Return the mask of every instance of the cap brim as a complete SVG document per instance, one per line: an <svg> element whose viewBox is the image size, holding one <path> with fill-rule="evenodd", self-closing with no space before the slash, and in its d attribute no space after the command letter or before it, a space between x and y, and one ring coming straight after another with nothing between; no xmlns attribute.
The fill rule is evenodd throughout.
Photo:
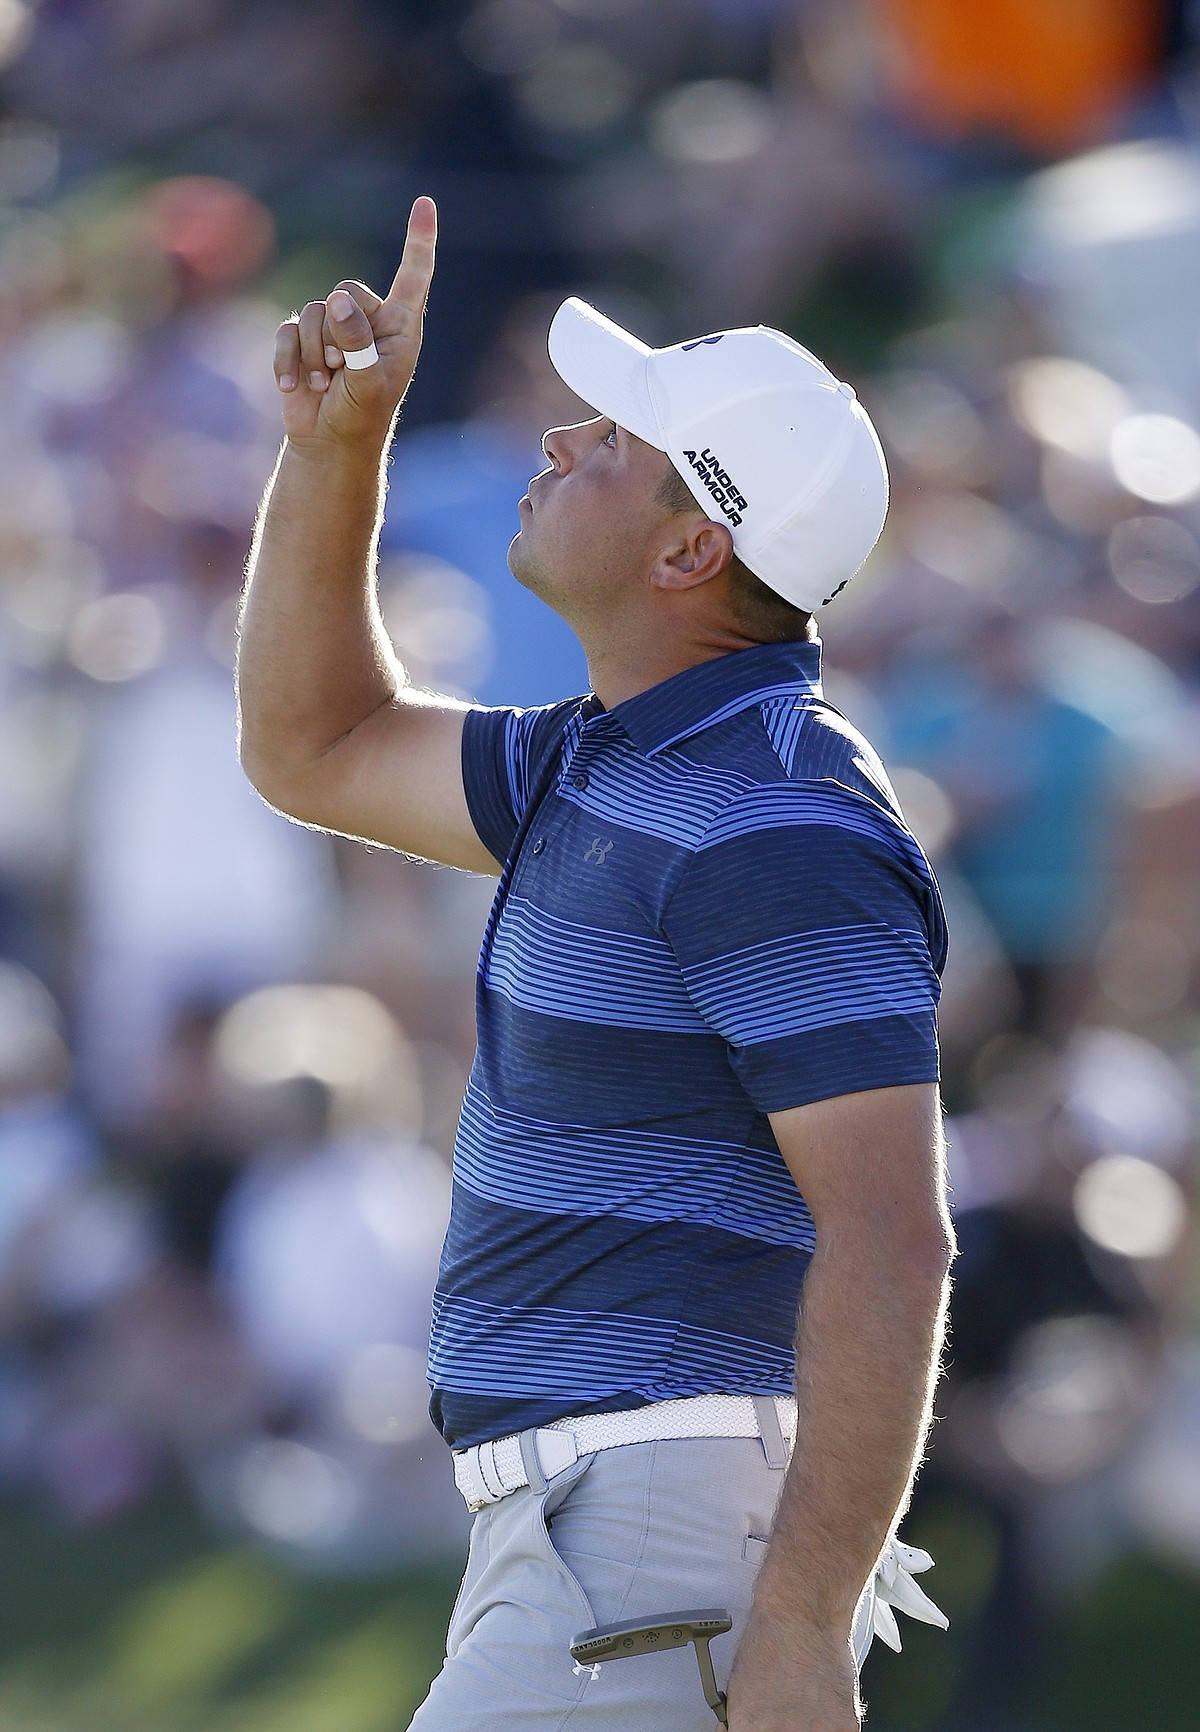
<svg viewBox="0 0 1200 1732"><path fill-rule="evenodd" d="M548 332L549 357L560 377L582 400L638 438L665 450L663 438L649 395L646 362L653 350L580 299L571 296L558 308Z"/></svg>

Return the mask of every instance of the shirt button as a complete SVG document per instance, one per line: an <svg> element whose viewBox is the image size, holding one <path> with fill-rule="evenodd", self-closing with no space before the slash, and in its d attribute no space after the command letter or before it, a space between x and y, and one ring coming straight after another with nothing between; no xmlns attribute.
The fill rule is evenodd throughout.
<svg viewBox="0 0 1200 1732"><path fill-rule="evenodd" d="M590 778L587 773L577 773L571 779L574 787L579 790L583 790L588 787Z"/></svg>
<svg viewBox="0 0 1200 1732"><path fill-rule="evenodd" d="M540 837L533 842L531 851L534 856L539 855L544 851L546 844L544 837Z"/></svg>

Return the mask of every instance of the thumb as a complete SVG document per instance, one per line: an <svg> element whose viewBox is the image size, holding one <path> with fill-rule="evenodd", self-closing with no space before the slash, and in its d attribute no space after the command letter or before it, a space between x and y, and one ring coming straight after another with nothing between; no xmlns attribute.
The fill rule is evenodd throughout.
<svg viewBox="0 0 1200 1732"><path fill-rule="evenodd" d="M366 314L348 291L336 288L327 296L326 311L333 340L344 353L367 348L374 340L372 327Z"/></svg>

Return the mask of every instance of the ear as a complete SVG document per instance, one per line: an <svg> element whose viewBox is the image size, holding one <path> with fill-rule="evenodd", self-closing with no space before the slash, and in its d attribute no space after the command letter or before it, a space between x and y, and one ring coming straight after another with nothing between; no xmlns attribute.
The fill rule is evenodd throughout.
<svg viewBox="0 0 1200 1732"><path fill-rule="evenodd" d="M694 588L713 579L726 569L734 555L732 537L728 527L698 516L691 519L675 520L675 539L664 546L656 558L650 572L650 586L661 589L682 590Z"/></svg>

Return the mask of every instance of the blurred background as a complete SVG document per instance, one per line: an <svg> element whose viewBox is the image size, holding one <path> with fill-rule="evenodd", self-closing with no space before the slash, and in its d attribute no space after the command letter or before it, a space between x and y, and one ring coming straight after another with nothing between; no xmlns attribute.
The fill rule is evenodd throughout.
<svg viewBox="0 0 1200 1732"><path fill-rule="evenodd" d="M654 344L748 322L783 327L855 382L889 450L895 502L869 569L822 614L830 696L878 743L943 885L953 934L942 1025L959 1259L950 1373L907 1536L933 1549L950 1635L912 1628L902 1658L876 1648L863 1681L878 1732L1070 1732L1193 1727L1200 1693L1200 1327L1194 1223L1200 1014L1200 6L1158 0L504 0L316 5L299 0L0 0L0 1647L0 1720L14 1732L382 1732L404 1727L439 1663L467 1525L426 1407L423 1359L458 1100L472 1050L472 968L492 884L302 831L266 809L236 766L231 671L235 602L254 511L281 437L270 359L276 322L347 275L389 283L416 193L438 199L442 237L422 359L396 443L381 572L389 628L414 678L490 702L540 703L587 688L575 640L507 575L505 552L544 428L583 413L548 370L544 332L559 297L577 291Z"/></svg>

